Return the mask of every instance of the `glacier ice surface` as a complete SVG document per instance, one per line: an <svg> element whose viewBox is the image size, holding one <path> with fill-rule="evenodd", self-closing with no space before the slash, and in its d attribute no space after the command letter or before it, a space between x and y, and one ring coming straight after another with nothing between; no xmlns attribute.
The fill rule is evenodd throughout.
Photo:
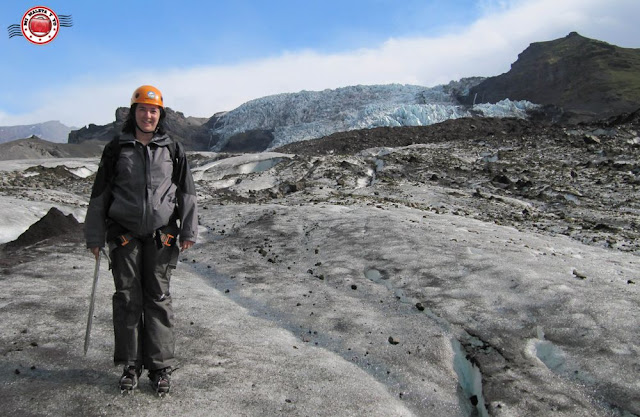
<svg viewBox="0 0 640 417"><path fill-rule="evenodd" d="M528 110L539 107L527 101L513 101L506 99L494 104L482 103L470 107L459 104L452 89L447 86L426 87L411 85L390 84L386 85L354 86L322 91L302 91L298 93L287 93L269 96L250 101L223 115L218 126L212 133L219 135L220 140L212 150L220 151L232 136L250 130L270 130L275 138L268 148L273 149L290 143L323 137L336 132L379 127L424 126L456 118L476 116L489 117L512 117L525 118Z"/></svg>

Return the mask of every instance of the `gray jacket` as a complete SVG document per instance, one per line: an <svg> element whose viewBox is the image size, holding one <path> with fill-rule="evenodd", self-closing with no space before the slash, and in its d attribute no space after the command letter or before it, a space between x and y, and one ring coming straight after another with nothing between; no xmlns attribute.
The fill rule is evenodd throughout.
<svg viewBox="0 0 640 417"><path fill-rule="evenodd" d="M197 237L197 211L195 186L182 145L175 143L176 172L169 147L172 140L168 135L155 136L146 147L129 134L123 134L105 147L93 187L85 222L85 236L88 247L104 247L108 224L117 226L137 236L146 236L176 220L179 220L181 241L195 241Z"/></svg>

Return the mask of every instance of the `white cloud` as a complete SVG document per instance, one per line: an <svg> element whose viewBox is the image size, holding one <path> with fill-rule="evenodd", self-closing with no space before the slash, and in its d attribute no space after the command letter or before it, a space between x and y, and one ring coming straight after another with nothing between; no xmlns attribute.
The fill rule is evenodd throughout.
<svg viewBox="0 0 640 417"><path fill-rule="evenodd" d="M480 2L485 15L467 28L438 37L402 39L389 39L377 48L356 50L348 53L325 55L308 50L296 51L230 66L206 66L184 69L169 69L151 74L123 74L111 80L84 80L71 85L59 86L40 95L38 101L45 104L26 114L15 116L0 113L0 125L34 123L49 120L59 120L66 124L80 126L89 123L103 124L112 121L116 107L128 105L129 95L138 85L148 83L156 85L163 90L168 106L191 116L208 117L219 111L230 110L251 99L273 94L306 90L319 90L357 84L377 84L398 83L431 86L474 75L491 76L506 72L519 53L532 42L552 40L576 30L584 36L627 47L637 47L640 31L634 21L640 13L640 2L633 0L606 1L586 0L485 1Z"/></svg>

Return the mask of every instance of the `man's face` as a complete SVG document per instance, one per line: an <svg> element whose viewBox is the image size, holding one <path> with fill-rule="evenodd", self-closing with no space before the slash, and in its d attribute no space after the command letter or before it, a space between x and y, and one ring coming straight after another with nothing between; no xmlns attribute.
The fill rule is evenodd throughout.
<svg viewBox="0 0 640 417"><path fill-rule="evenodd" d="M159 106L148 104L137 104L135 112L135 116L136 122L139 128L145 132L151 132L155 131L159 121L161 112Z"/></svg>

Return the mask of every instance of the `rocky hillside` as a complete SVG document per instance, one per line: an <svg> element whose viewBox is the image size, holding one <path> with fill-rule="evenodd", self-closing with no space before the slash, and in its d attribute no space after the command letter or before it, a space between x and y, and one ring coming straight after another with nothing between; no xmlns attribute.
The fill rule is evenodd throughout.
<svg viewBox="0 0 640 417"><path fill-rule="evenodd" d="M208 120L205 118L185 117L183 113L166 108L166 113L165 126L170 135L177 140L185 144L187 149L196 150L204 149L201 144L194 142L194 133L198 131L202 124ZM68 138L68 143L73 144L77 144L89 141L105 142L110 140L116 135L120 133L129 111L127 107L121 107L116 110L115 115L115 121L109 124L100 126L93 124L75 131L70 132Z"/></svg>
<svg viewBox="0 0 640 417"><path fill-rule="evenodd" d="M66 143L69 133L76 128L67 126L57 121L47 121L49 122L27 125L5 126L0 126L0 143L3 143L19 139L27 138L32 136L36 136L52 142L62 143Z"/></svg>
<svg viewBox="0 0 640 417"><path fill-rule="evenodd" d="M71 144L50 142L34 136L29 138L16 140L9 142L0 144L0 160L40 159L49 158L66 158L89 157L99 156L102 150L103 144L94 142L88 142L80 144Z"/></svg>
<svg viewBox="0 0 640 417"><path fill-rule="evenodd" d="M467 103L494 102L507 98L514 100L526 100L540 104L553 104L573 113L572 120L591 120L634 111L640 107L640 49L623 48L600 41L586 38L573 31L566 37L546 42L533 43L519 55L517 61L513 63L509 72L498 76L489 78L472 88L463 100Z"/></svg>

